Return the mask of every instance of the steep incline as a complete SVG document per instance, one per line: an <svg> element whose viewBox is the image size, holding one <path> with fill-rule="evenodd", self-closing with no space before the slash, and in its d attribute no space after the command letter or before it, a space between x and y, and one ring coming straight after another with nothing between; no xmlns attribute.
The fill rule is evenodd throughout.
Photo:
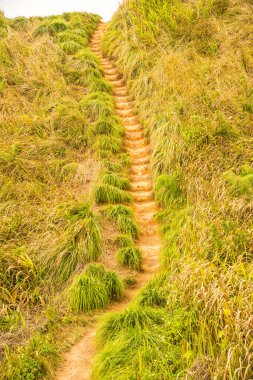
<svg viewBox="0 0 253 380"><path fill-rule="evenodd" d="M131 192L134 201L133 206L136 218L140 227L141 235L137 245L142 251L143 255L142 266L142 270L137 277L137 283L134 289L127 290L125 300L121 303L115 304L108 308L108 312L123 310L127 305L136 295L153 274L159 271L159 251L161 247L161 243L157 223L154 217L157 211L156 205L153 199L153 184L150 171L150 149L147 140L144 136L143 130L134 111L134 105L130 98L126 87L113 63L107 59L103 57L100 47L100 39L107 24L100 24L91 41L90 48L101 60L106 78L111 81L114 91L116 111L118 115L122 120L126 132L125 137L125 149L129 153L131 160ZM70 352L66 354L63 365L56 377L57 380L88 380L90 377L93 359L95 351L93 342L99 322L88 330L85 336Z"/></svg>

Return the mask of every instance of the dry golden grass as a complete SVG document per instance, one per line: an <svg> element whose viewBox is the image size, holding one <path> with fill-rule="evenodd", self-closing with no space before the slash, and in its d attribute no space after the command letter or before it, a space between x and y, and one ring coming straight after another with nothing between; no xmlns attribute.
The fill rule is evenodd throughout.
<svg viewBox="0 0 253 380"><path fill-rule="evenodd" d="M124 77L128 82L129 91L135 101L136 108L153 148L152 166L156 187L156 196L163 209L158 216L165 242L162 258L172 289L168 293L168 308L175 312L179 307L195 313L192 321L196 326L186 339L183 354L189 359L174 368L174 375L180 373L187 378L248 379L252 378L252 324L251 317L253 312L251 263L252 259L252 171L253 167L252 156L253 99L252 84L253 60L252 39L253 10L251 1L199 1L193 2L137 1L124 1L110 24L103 42L105 53L114 58ZM134 372L144 376L147 366ZM151 374L160 377L158 369Z"/></svg>

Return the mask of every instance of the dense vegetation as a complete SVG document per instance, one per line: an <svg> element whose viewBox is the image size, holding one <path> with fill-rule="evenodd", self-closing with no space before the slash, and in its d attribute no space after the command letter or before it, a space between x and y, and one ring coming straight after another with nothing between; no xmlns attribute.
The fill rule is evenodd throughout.
<svg viewBox="0 0 253 380"><path fill-rule="evenodd" d="M0 14L0 218L0 329L2 366L0 376L6 379L36 379L51 373L57 362L58 345L54 342L58 339L57 329L64 325L79 323L87 323L85 319L79 319L80 311L85 313L121 299L124 289L123 282L115 272L105 269L102 264L86 264L103 259L104 243L103 216L106 211L110 223L110 217L116 212L119 231L129 236L131 247L137 235L137 229L132 213L124 214L114 208L98 211L94 203L103 203L131 202L131 197L125 192L129 187L127 176L128 158L122 151L123 131L119 119L115 116L111 85L104 79L100 62L88 47L89 40L100 20L99 16L83 13L67 13L60 16L9 20Z"/></svg>
<svg viewBox="0 0 253 380"><path fill-rule="evenodd" d="M115 60L128 84L130 93L135 100L136 108L153 148L152 166L155 183L155 197L161 208L158 216L165 242L162 257L165 274L151 282L142 292L139 299L125 312L108 316L98 336L99 353L94 370L94 379L163 379L182 378L205 379L251 379L253 357L252 344L253 282L252 255L253 231L252 227L253 161L252 157L253 97L252 77L253 69L253 7L251 1L223 0L184 2L177 0L130 0L123 3L109 25L103 41L104 52Z"/></svg>

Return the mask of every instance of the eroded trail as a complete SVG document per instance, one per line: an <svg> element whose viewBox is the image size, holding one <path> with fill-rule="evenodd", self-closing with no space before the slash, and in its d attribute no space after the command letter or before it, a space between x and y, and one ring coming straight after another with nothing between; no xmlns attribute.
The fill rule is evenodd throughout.
<svg viewBox="0 0 253 380"><path fill-rule="evenodd" d="M116 110L117 114L121 118L126 131L125 138L125 147L131 158L131 191L134 201L133 206L136 218L140 226L141 235L137 245L142 251L143 255L142 270L137 277L137 283L134 289L127 290L125 299L120 303L111 305L102 315L108 312L123 310L127 305L137 294L153 274L159 271L159 252L161 247L161 243L157 224L154 217L157 211L156 205L153 199L153 184L150 169L150 148L144 135L143 130L134 111L133 104L128 94L127 89L124 83L121 79L117 70L111 61L103 57L100 47L100 41L106 24L100 24L91 41L90 47L94 53L98 56L102 63L105 76L112 84L114 91ZM65 355L63 363L56 377L57 380L89 380L91 375L92 362L95 354L94 339L99 322L88 329L84 337Z"/></svg>

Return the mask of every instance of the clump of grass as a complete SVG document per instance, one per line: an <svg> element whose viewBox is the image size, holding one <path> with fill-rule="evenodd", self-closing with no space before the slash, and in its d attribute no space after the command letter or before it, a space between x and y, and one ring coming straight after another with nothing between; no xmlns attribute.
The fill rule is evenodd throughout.
<svg viewBox="0 0 253 380"><path fill-rule="evenodd" d="M92 261L96 261L101 257L103 249L103 244L101 231L97 221L96 215L92 212L89 205L85 202L74 202L74 204L68 204L63 206L64 214L61 208L58 218L64 218L66 221L66 225L63 232L53 240L53 248L52 246L49 255L48 252L50 245L50 241L46 245L46 249L42 256L47 273L51 276L55 276L55 281L59 281L61 283L67 280L76 269L78 264Z"/></svg>
<svg viewBox="0 0 253 380"><path fill-rule="evenodd" d="M110 94L114 93L113 92L111 84L106 80L104 79L100 79L98 80L92 80L94 81L90 84L90 88L91 92L104 92Z"/></svg>
<svg viewBox="0 0 253 380"><path fill-rule="evenodd" d="M121 331L125 331L129 329L133 329L135 328L140 329L146 326L150 327L156 324L161 325L163 324L164 312L163 310L155 310L151 308L142 308L133 305L122 312L108 314L104 319L103 324L99 330L97 334L97 338L96 340L99 347L103 347L107 342L111 342L113 339L119 335Z"/></svg>
<svg viewBox="0 0 253 380"><path fill-rule="evenodd" d="M122 149L123 143L121 138L105 135L100 135L102 136L97 136L93 145L94 150L95 150L100 158L105 158L112 157L112 155L120 153Z"/></svg>
<svg viewBox="0 0 253 380"><path fill-rule="evenodd" d="M130 190L130 182L128 178L121 177L115 174L109 173L107 174L105 174L103 178L103 183L116 187L122 190Z"/></svg>
<svg viewBox="0 0 253 380"><path fill-rule="evenodd" d="M29 20L27 18L23 17L15 17L10 23L11 27L15 30L20 31L26 31L28 28L29 24Z"/></svg>
<svg viewBox="0 0 253 380"><path fill-rule="evenodd" d="M139 249L135 247L123 247L122 249L121 247L117 253L117 259L120 265L129 267L135 270L140 270L141 268L141 257L142 255L140 249Z"/></svg>
<svg viewBox="0 0 253 380"><path fill-rule="evenodd" d="M98 263L91 263L87 265L85 269L85 274L88 276L100 279L102 279L106 276L106 272L105 268L102 264Z"/></svg>
<svg viewBox="0 0 253 380"><path fill-rule="evenodd" d="M70 292L71 296L70 297L70 305L73 310L77 312L89 312L92 310L105 307L109 302L108 292L107 291L104 284L96 278L91 277L84 274L80 274L74 281L71 287Z"/></svg>
<svg viewBox="0 0 253 380"><path fill-rule="evenodd" d="M130 235L126 234L123 234L119 235L116 239L116 241L120 248L124 248L134 246L134 241L132 237Z"/></svg>
<svg viewBox="0 0 253 380"><path fill-rule="evenodd" d="M81 102L81 108L85 110L86 111L88 116L91 121L95 121L101 118L106 118L112 116L113 111L111 105L101 100L95 99L89 96L88 97L83 99Z"/></svg>
<svg viewBox="0 0 253 380"><path fill-rule="evenodd" d="M229 186L232 195L235 196L243 196L251 197L253 194L253 169L249 166L247 165L242 168L241 175L237 175L231 170L227 171L224 175L224 177Z"/></svg>
<svg viewBox="0 0 253 380"><path fill-rule="evenodd" d="M79 45L83 46L87 45L86 33L79 33L82 31L76 30L78 31L73 30L69 31L68 30L58 34L57 38L60 43L73 42L77 43ZM79 48L78 50L80 50Z"/></svg>
<svg viewBox="0 0 253 380"><path fill-rule="evenodd" d="M143 288L138 296L137 301L139 305L147 307L165 307L167 302L167 296L165 288L165 283L167 279L166 275L161 275L160 277L150 280L148 284Z"/></svg>
<svg viewBox="0 0 253 380"><path fill-rule="evenodd" d="M134 218L134 215L132 209L126 206L122 205L119 205L115 206L109 206L102 211L107 215L107 216L110 220L115 221L117 226L119 230L122 234L128 235L134 240L138 239L139 231L138 226Z"/></svg>
<svg viewBox="0 0 253 380"><path fill-rule="evenodd" d="M61 47L66 54L72 55L76 53L84 47L80 44L74 41L70 41L72 40L61 43Z"/></svg>
<svg viewBox="0 0 253 380"><path fill-rule="evenodd" d="M157 203L161 206L165 207L171 205L171 203L175 200L177 201L182 195L182 191L180 185L180 177L178 173L174 173L171 175L166 175L166 174L158 176L156 180L155 187L155 196Z"/></svg>
<svg viewBox="0 0 253 380"><path fill-rule="evenodd" d="M122 297L124 292L124 286L123 282L114 271L108 271L105 276L104 280L106 288L109 294L110 299L115 301L119 301Z"/></svg>
<svg viewBox="0 0 253 380"><path fill-rule="evenodd" d="M90 139L96 137L94 136L102 135L106 135L114 137L119 138L123 136L124 131L122 127L118 122L118 121L113 118L109 117L105 118L101 118L89 126L87 133Z"/></svg>
<svg viewBox="0 0 253 380"><path fill-rule="evenodd" d="M90 312L91 310L101 308L105 306L111 301L118 301L122 298L124 291L124 287L123 282L115 272L110 271L106 271L102 264L92 264L94 263L88 265L83 273L75 278L70 289L70 304L73 310L80 312Z"/></svg>
<svg viewBox="0 0 253 380"><path fill-rule="evenodd" d="M99 184L95 190L95 200L97 204L104 204L109 203L113 204L118 203L128 203L132 201L132 200L131 196L124 191L117 188L113 186L106 184L101 184L100 186Z"/></svg>

